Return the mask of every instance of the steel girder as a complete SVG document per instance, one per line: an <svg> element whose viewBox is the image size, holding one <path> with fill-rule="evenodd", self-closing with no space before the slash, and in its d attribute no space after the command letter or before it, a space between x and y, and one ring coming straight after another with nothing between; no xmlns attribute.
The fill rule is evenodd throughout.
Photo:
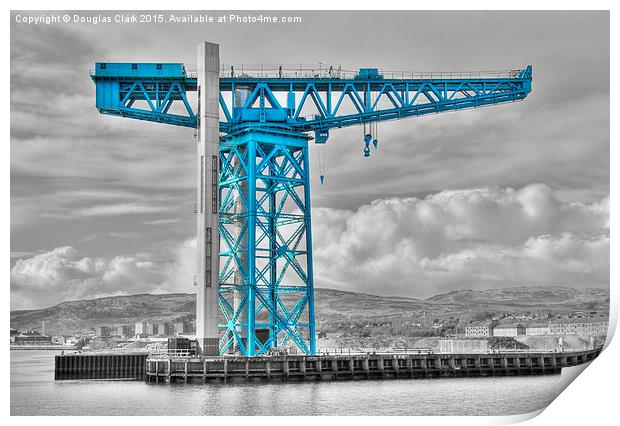
<svg viewBox="0 0 620 426"><path fill-rule="evenodd" d="M222 354L233 348L246 356L260 355L276 347L285 347L290 342L305 354L316 353L312 261L312 244L310 220L310 201L307 135L268 129L246 129L222 139L220 150L220 190L221 196L220 219L220 233L222 240L219 291L219 303L223 316L220 350Z"/></svg>
<svg viewBox="0 0 620 426"><path fill-rule="evenodd" d="M222 243L218 297L222 315L220 349L222 354L232 348L248 356L259 355L275 347L284 347L290 342L308 355L316 352L315 333L308 153L308 133L314 132L316 142L326 143L330 129L518 101L527 97L531 90L532 67L500 76L475 76L448 78L386 78L376 73L369 73L370 78L301 77L297 78L220 77L220 130L221 134L219 187L220 193L220 232ZM197 91L197 78L187 75L182 64L142 64L98 63L91 76L96 86L96 105L101 113L186 127L198 128L198 119L188 93ZM246 90L244 105L234 105L236 90Z"/></svg>
<svg viewBox="0 0 620 426"><path fill-rule="evenodd" d="M532 68L528 66L524 69L502 77L398 79L320 78L282 78L220 77L220 132L229 133L248 126L283 127L299 132L315 132L317 142L326 142L330 129L492 105L522 100L531 92ZM129 64L108 64L105 70L100 72L101 62L91 76L97 87L97 107L102 113L193 128L197 126L197 117L186 93L198 90L196 78L186 76L183 65L178 63L178 72L155 76L150 71L141 76L140 67L152 64L136 64L138 71L134 73L113 70ZM244 105L235 105L232 93L241 86L251 92ZM171 106L180 105L172 112ZM142 103L142 109L135 103Z"/></svg>

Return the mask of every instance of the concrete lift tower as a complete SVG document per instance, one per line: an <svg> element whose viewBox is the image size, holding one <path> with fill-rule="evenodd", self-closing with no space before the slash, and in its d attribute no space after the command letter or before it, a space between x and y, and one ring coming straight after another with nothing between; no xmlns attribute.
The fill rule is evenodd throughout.
<svg viewBox="0 0 620 426"><path fill-rule="evenodd" d="M197 346L202 353L214 355L219 354L218 301L218 290L220 239L219 226L219 108L219 45L210 43L202 43L198 45L197 60L198 91L197 178L197 220L196 325Z"/></svg>
<svg viewBox="0 0 620 426"><path fill-rule="evenodd" d="M181 63L115 63L97 62L91 76L96 86L96 106L101 113L197 129L197 217L196 330L199 352L204 355L221 355L233 351L249 356L266 354L271 349L292 346L307 354L316 354L308 146L311 139L318 145L326 144L331 129L359 125L363 126L363 153L366 158L379 145L376 126L378 122L521 101L531 92L532 66L516 70L481 72L423 73L381 71L375 68L363 68L353 72L327 65L287 67L283 66L220 66L218 44L202 43L198 45L197 75L189 74ZM191 105L186 93L198 93L198 107Z"/></svg>

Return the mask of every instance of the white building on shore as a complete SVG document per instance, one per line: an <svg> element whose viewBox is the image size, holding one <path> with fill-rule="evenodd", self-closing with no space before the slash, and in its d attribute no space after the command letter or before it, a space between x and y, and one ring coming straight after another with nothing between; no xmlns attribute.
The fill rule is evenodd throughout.
<svg viewBox="0 0 620 426"><path fill-rule="evenodd" d="M493 337L514 337L526 334L526 328L524 325L519 323L520 324L499 324L493 328Z"/></svg>
<svg viewBox="0 0 620 426"><path fill-rule="evenodd" d="M574 319L559 319L550 321L549 326L549 334L554 335L574 335L591 336L607 334L608 326L608 318L576 318Z"/></svg>
<svg viewBox="0 0 620 426"><path fill-rule="evenodd" d="M542 336L549 335L550 333L550 328L549 323L528 323L530 324L526 324L526 330L525 334L527 335L534 336Z"/></svg>

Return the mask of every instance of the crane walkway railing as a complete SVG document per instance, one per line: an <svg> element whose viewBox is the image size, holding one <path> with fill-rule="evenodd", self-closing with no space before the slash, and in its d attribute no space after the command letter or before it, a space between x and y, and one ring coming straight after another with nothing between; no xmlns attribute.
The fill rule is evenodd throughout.
<svg viewBox="0 0 620 426"><path fill-rule="evenodd" d="M345 79L354 79L358 74L358 70L346 70L340 66L320 64L316 65L283 65L225 64L220 67L220 78L250 79L257 78L284 78L288 79L293 78ZM385 79L418 79L422 80L433 79L461 79L496 78L518 78L522 70L518 69L504 70L458 71L398 71L378 69L379 74ZM188 78L196 78L196 72L187 72Z"/></svg>
<svg viewBox="0 0 620 426"><path fill-rule="evenodd" d="M233 66L223 65L220 69L220 78L249 79L263 78L268 79L285 79L302 78L307 79L311 78L320 79L355 79L359 71L345 70L339 67L321 65L313 66L287 66L269 65L261 66L245 65ZM522 70L517 69L509 70L463 71L394 71L378 69L381 78L386 80L407 79L416 80L459 79L518 78ZM190 79L197 79L197 71L186 71L185 76ZM136 77L132 72L120 77ZM95 76L97 71L90 69L90 75Z"/></svg>

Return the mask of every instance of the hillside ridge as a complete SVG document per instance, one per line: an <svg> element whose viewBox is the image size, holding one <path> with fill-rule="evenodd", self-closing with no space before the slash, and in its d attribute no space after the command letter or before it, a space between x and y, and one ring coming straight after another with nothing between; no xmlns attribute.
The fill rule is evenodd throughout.
<svg viewBox="0 0 620 426"><path fill-rule="evenodd" d="M426 321L457 316L463 320L475 319L482 315L522 312L546 311L553 312L588 310L604 311L609 309L609 289L597 288L578 289L560 286L548 287L537 286L529 287L522 286L502 289L472 290L459 290L436 295L425 299L394 296L383 296L342 290L323 288L315 288L315 307L318 324L361 322L404 321L420 322L422 317ZM174 293L148 294L110 296L92 299L65 301L46 308L11 311L11 327L21 330L28 329L40 329L42 321L46 321L46 328L66 332L73 330L87 330L100 325L132 324L139 321L162 322L188 321L195 318L195 293Z"/></svg>

